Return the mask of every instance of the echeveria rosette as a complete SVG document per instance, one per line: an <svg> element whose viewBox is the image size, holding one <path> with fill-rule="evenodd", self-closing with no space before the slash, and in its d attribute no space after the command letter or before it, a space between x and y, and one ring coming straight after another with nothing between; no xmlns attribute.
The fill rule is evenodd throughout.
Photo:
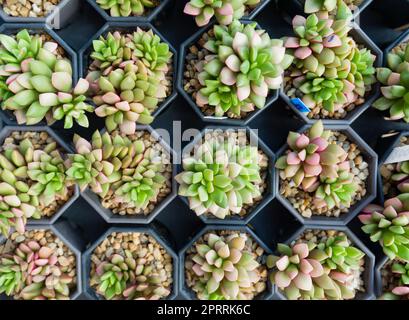
<svg viewBox="0 0 409 320"><path fill-rule="evenodd" d="M70 285L74 279L65 272L59 262L55 249L45 246L34 240L30 240L19 244L14 251L0 256L0 292L4 292L9 296L14 295L23 300L65 300L69 299L70 291ZM4 281L2 282L2 276Z"/></svg>
<svg viewBox="0 0 409 320"><path fill-rule="evenodd" d="M118 203L123 203L132 205L135 208L139 210L145 210L151 201L158 197L160 190L167 180L163 173L165 169L162 157L159 151L151 148L145 148L144 144L140 140L133 144L135 154L131 156L138 161L132 166L126 167L124 162L121 180L117 182L113 183L113 187L116 191L114 201Z"/></svg>
<svg viewBox="0 0 409 320"><path fill-rule="evenodd" d="M270 276L270 280L281 290L284 292L288 299L292 300L314 298L321 298L324 294L323 290L315 287L313 283L313 279L322 277L324 274L324 269L319 261L311 258L309 258L310 250L314 248L314 244L299 243L291 247L284 244L278 244L277 249L280 256L269 256L267 260L267 266L273 270Z"/></svg>
<svg viewBox="0 0 409 320"><path fill-rule="evenodd" d="M104 10L109 10L110 15L113 17L120 17L141 16L146 14L147 10L154 8L158 3L154 0L96 0L97 4Z"/></svg>
<svg viewBox="0 0 409 320"><path fill-rule="evenodd" d="M240 214L244 206L254 204L255 200L261 196L260 186L261 178L260 156L256 147L252 146L240 146L237 141L231 140L220 142L215 138L205 139L202 145L194 151L193 155L183 159L183 171L175 177L176 181L180 184L179 189L179 195L183 196L188 198L190 207L197 215L210 214L220 219L224 219L231 215Z"/></svg>
<svg viewBox="0 0 409 320"><path fill-rule="evenodd" d="M363 214L359 216L360 221L365 225L361 229L367 234L369 234L372 242L379 242L382 247L384 252L391 260L398 259L409 262L409 211L407 211L407 206L408 194L402 194L397 197L385 201L384 207L376 205L370 205L363 210Z"/></svg>
<svg viewBox="0 0 409 320"><path fill-rule="evenodd" d="M166 74L169 70L169 66L171 59L173 55L169 48L169 45L161 40L159 36L155 34L151 29L146 31L141 29L142 28L137 28L136 32L133 33L131 38L132 40L125 45L132 50L132 55L133 60L141 60L148 69L153 72L158 76L160 74Z"/></svg>
<svg viewBox="0 0 409 320"><path fill-rule="evenodd" d="M32 161L27 164L27 176L35 183L30 188L28 192L29 195L38 197L40 202L45 206L47 206L54 202L59 197L65 196L68 192L69 183L67 183L66 168L66 164L62 154L57 148L56 143L51 143L44 148L44 150L34 150Z"/></svg>
<svg viewBox="0 0 409 320"><path fill-rule="evenodd" d="M323 170L321 163L321 158L320 154L328 148L329 144L328 139L331 133L330 131L325 131L323 125L322 121L317 121L304 135L296 132L290 132L288 136L287 141L290 151L289 153L279 158L274 166L280 170L280 177L283 179L288 179L293 181L296 187L302 187L306 192L313 192L319 187L319 177Z"/></svg>
<svg viewBox="0 0 409 320"><path fill-rule="evenodd" d="M391 272L399 277L398 286L395 287L391 292L387 292L383 294L380 298L382 300L409 300L409 263L394 262L391 267Z"/></svg>
<svg viewBox="0 0 409 320"><path fill-rule="evenodd" d="M129 37L124 36L118 31L112 33L110 32L105 36L102 35L97 39L93 41L93 50L90 55L91 58L94 59L90 67L91 68L101 72L103 75L107 75L115 68L119 66L122 62L132 60L132 53L131 49L126 46L126 43L130 41Z"/></svg>
<svg viewBox="0 0 409 320"><path fill-rule="evenodd" d="M359 270L362 260L365 256L364 252L353 246L351 244L346 235L330 237L323 242L320 242L311 252L310 256L315 259L319 260L325 269L329 272L334 271L350 275L353 270Z"/></svg>
<svg viewBox="0 0 409 320"><path fill-rule="evenodd" d="M259 281L261 277L258 268L260 263L256 260L257 256L246 248L247 235L242 233L234 233L230 235L220 236L214 233L210 233L205 236L207 240L202 243L195 243L195 253L187 258L193 266L191 268L197 280L192 290L196 293L198 298L202 300L248 300L248 288Z"/></svg>
<svg viewBox="0 0 409 320"><path fill-rule="evenodd" d="M323 208L325 207L331 210L335 207L344 207L349 208L358 188L357 184L354 180L354 175L349 171L349 161L344 162L344 166L348 168L344 168L336 173L338 177L332 178L322 178L319 186L315 193L314 204L316 208Z"/></svg>
<svg viewBox="0 0 409 320"><path fill-rule="evenodd" d="M64 128L71 128L75 120L80 126L88 127L88 121L86 113L93 110L92 106L85 103L86 98L84 95L88 90L88 84L85 80L81 79L73 89L72 72L72 68L71 64L68 60L59 58L56 53L57 47L57 43L48 43L49 45L39 49L37 57L24 60L19 66L16 65L15 72L7 78L6 83L8 89L12 94L3 102L2 106L3 110L8 110L13 111L19 124L35 125L45 118L49 124L64 119Z"/></svg>
<svg viewBox="0 0 409 320"><path fill-rule="evenodd" d="M210 21L213 16L215 16L219 24L224 25L228 25L232 23L234 19L241 19L244 15L246 11L254 7L259 4L261 0L191 0L184 6L184 13L194 16L196 23L199 27L207 25Z"/></svg>
<svg viewBox="0 0 409 320"><path fill-rule="evenodd" d="M260 109L264 107L270 90L279 89L282 83L282 77L284 70L292 63L292 58L285 54L285 49L281 40L271 39L265 31L256 29L256 24L252 23L244 25L235 20L230 26L214 26L214 36L203 46L212 53L206 57L204 63L197 66L199 71L198 80L202 87L197 94L196 103L200 106L211 105L215 110L215 115L219 117L231 113L239 117L242 111L249 112L256 107Z"/></svg>
<svg viewBox="0 0 409 320"><path fill-rule="evenodd" d="M72 181L78 184L82 192L89 186L94 193L99 194L107 194L111 183L116 182L122 177L118 171L123 164L118 164L119 159L115 160L110 156L115 149L115 153L129 147L130 143L126 143L123 139L116 139L112 140L111 136L107 133L101 134L100 131L95 131L90 142L75 134L73 140L75 148L76 154L70 154L69 157L70 160L69 167L66 172L68 180Z"/></svg>
<svg viewBox="0 0 409 320"><path fill-rule="evenodd" d="M293 20L293 30L297 37L291 37L285 38L285 48L293 50L294 59L294 66L303 73L310 72L316 74L319 78L327 72L327 68L333 68L340 65L341 58L337 56L342 52L345 56L344 40L345 36L350 29L347 25L347 20L334 20L326 15L320 19L315 13L306 18L302 16L295 16Z"/></svg>
<svg viewBox="0 0 409 320"><path fill-rule="evenodd" d="M356 289L354 286L354 270L359 272L360 263L364 256L363 252L349 244L348 240L341 238L329 238L325 243L321 242L317 244L311 242L305 243L301 242L290 246L279 243L277 249L280 255L278 256L270 256L267 260L268 267L273 269L269 279L283 291L287 298L291 300L342 300L353 299L356 294Z"/></svg>
<svg viewBox="0 0 409 320"><path fill-rule="evenodd" d="M135 32L127 34L122 34L118 31L110 32L105 36L100 36L100 38L93 41L93 50L89 56L94 60L90 67L94 71L101 71L104 76L109 74L113 70L125 62L133 61L134 63L139 60L152 72L154 72L157 78L163 78L165 74L169 71L169 65L173 55L169 48L169 45L161 40L159 36L155 34L152 30L142 30L139 26Z"/></svg>
<svg viewBox="0 0 409 320"><path fill-rule="evenodd" d="M103 76L97 71L91 73L86 77L95 92L92 99L97 106L95 110L97 116L106 118L105 122L107 130L111 132L118 129L125 134L134 134L136 130L136 124L150 124L154 119L151 114L157 107L160 101L166 97L166 88L142 62L138 61L135 64L132 62L123 63L122 68L117 68L110 72L108 76Z"/></svg>
<svg viewBox="0 0 409 320"><path fill-rule="evenodd" d="M377 69L377 78L382 84L381 90L383 97L379 98L373 105L376 109L384 111L389 109L390 115L390 120L404 120L405 122L409 122L409 46L406 45L405 49L398 48L387 55L387 67Z"/></svg>
<svg viewBox="0 0 409 320"><path fill-rule="evenodd" d="M22 62L27 59L37 57L40 49L44 47L46 48L55 45L51 43L43 43L42 39L40 35L30 35L26 29L23 29L15 35L15 37L3 34L0 34L0 101L6 101L12 94L8 87L6 80L12 75L19 71Z"/></svg>
<svg viewBox="0 0 409 320"><path fill-rule="evenodd" d="M31 183L28 179L28 166L33 160L34 148L32 144L29 140L22 140L16 148L6 148L0 155L0 210L0 230L7 238L13 226L20 234L24 233L26 224L28 219L41 219L41 213L38 209L41 200L36 196L30 193L31 187Z"/></svg>

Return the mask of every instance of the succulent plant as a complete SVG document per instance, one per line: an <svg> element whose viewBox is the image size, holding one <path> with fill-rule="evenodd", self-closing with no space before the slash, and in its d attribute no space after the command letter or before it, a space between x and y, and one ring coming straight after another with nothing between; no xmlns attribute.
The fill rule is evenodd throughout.
<svg viewBox="0 0 409 320"><path fill-rule="evenodd" d="M14 258L3 255L0 259L0 294L5 294L8 296L14 295L21 290L23 283L23 277L21 268L19 264L12 259Z"/></svg>
<svg viewBox="0 0 409 320"><path fill-rule="evenodd" d="M105 122L107 130L111 132L119 128L122 133L127 134L133 134L136 130L136 123L145 124L150 124L153 120L151 113L156 109L160 100L166 97L166 89L154 75L141 62L137 60L136 65L130 62L125 64L122 68L118 68L114 70L107 76L101 76L99 72L90 73L87 78L90 83L94 83L98 85L97 94L92 98L97 106L95 112L97 116L106 118Z"/></svg>
<svg viewBox="0 0 409 320"><path fill-rule="evenodd" d="M357 189L357 185L354 180L354 175L347 170L343 170L338 172L338 178L326 178L322 180L320 185L316 191L315 196L314 203L317 208L327 207L331 209L335 207L340 207L341 205L348 208L350 206L354 196L355 196Z"/></svg>
<svg viewBox="0 0 409 320"><path fill-rule="evenodd" d="M348 35L351 28L349 24L352 17L351 11L343 1L339 0L337 7L336 16L331 16L326 10L311 14L307 18L297 15L293 20L293 27L296 37L285 37L285 48L292 50L295 59L289 73L293 88L287 92L292 96L300 97L306 106L311 109L318 107L322 108L331 114L348 105L355 104L360 104L365 95L376 81L374 63L376 58L369 49L359 47L353 38ZM336 2L308 1L306 5L315 7L314 12L319 11L317 8L322 5L334 6Z"/></svg>
<svg viewBox="0 0 409 320"><path fill-rule="evenodd" d="M156 2L153 0L98 0L96 1L103 10L109 10L111 17L122 17L137 16L141 16L145 14L148 9L156 7Z"/></svg>
<svg viewBox="0 0 409 320"><path fill-rule="evenodd" d="M49 143L40 150L35 148L29 139L24 139L16 145L5 146L4 156L0 156L1 166L13 172L15 176L23 180L29 185L29 189L25 192L34 199L38 199L33 204L47 206L54 202L58 196L63 196L67 193L67 189L69 185L66 180L65 172L66 168L64 158L55 141Z"/></svg>
<svg viewBox="0 0 409 320"><path fill-rule="evenodd" d="M137 28L136 32L134 32L132 36L132 40L125 45L132 50L133 55L133 59L138 59L142 61L148 69L154 72L165 73L169 71L169 64L173 55L169 49L169 45L166 43L161 41L160 37L158 35L154 34L152 30L145 31L140 28Z"/></svg>
<svg viewBox="0 0 409 320"><path fill-rule="evenodd" d="M349 6L350 2L354 2L354 0L349 1L341 0L305 0L304 11L306 14L317 13L327 12L334 13L338 18L342 16L352 18L352 14L351 10Z"/></svg>
<svg viewBox="0 0 409 320"><path fill-rule="evenodd" d="M285 54L285 49L281 40L271 39L265 31L256 29L256 23L244 24L236 20L228 26L214 26L214 38L210 38L204 46L211 54L205 57L205 64L196 66L200 72L198 79L202 87L197 94L196 101L199 106L210 105L215 109L215 115L220 117L229 112L239 116L241 111L248 112L255 108L264 108L270 89L280 89L282 82L282 75L285 69L291 64L292 58Z"/></svg>
<svg viewBox="0 0 409 320"><path fill-rule="evenodd" d="M227 236L220 236L214 233L208 233L204 242L195 244L196 253L190 258L193 262L192 270L198 278L198 280L192 289L197 293L197 297L202 300L246 300L247 288L260 280L260 275L258 271L259 264L256 259L256 255L246 249L247 235L242 233L234 233Z"/></svg>
<svg viewBox="0 0 409 320"><path fill-rule="evenodd" d="M90 55L91 58L94 59L93 66L99 71L103 72L103 76L109 74L114 68L119 66L122 62L132 60L132 53L131 49L126 46L126 43L130 41L129 37L124 36L118 31L112 33L110 32L105 36L102 35L97 39L93 41L93 50Z"/></svg>
<svg viewBox="0 0 409 320"><path fill-rule="evenodd" d="M407 300L409 297L409 264L400 262L394 262L391 266L390 272L394 275L393 280L397 279L397 286L390 291L392 292L387 292L383 293L379 300L401 300L399 299Z"/></svg>
<svg viewBox="0 0 409 320"><path fill-rule="evenodd" d="M210 214L220 219L223 219L232 214L240 214L244 205L251 205L261 196L260 185L262 180L261 175L260 156L256 147L248 145L240 145L237 138L221 141L215 137L207 139L195 150L193 155L183 159L183 171L175 177L176 181L180 184L179 189L179 195L184 196L188 198L190 207L197 215Z"/></svg>
<svg viewBox="0 0 409 320"><path fill-rule="evenodd" d="M385 110L389 110L390 114L390 120L398 120L402 119L406 122L409 122L409 46L407 45L402 47L398 47L393 51L387 55L387 67L377 69L377 78L382 84L381 90L383 97L379 98L373 105L376 109L384 111Z"/></svg>
<svg viewBox="0 0 409 320"><path fill-rule="evenodd" d="M360 266L360 262L365 255L362 251L357 248L352 246L346 235L330 237L325 241L318 244L311 252L310 257L314 259L319 260L323 266L325 270L336 270L345 274L350 274L352 270L357 270Z"/></svg>
<svg viewBox="0 0 409 320"><path fill-rule="evenodd" d="M396 163L394 173L390 176L391 181L398 184L397 186L398 190L402 193L408 193L409 191L409 183L408 185L409 179L408 181L409 173L409 161L404 161L402 162Z"/></svg>
<svg viewBox="0 0 409 320"><path fill-rule="evenodd" d="M131 140L127 137L116 134L112 136L107 132L101 134L98 130L93 134L91 143L84 139L78 136L74 136L74 142L77 154L69 155L70 161L69 167L66 172L69 181L73 181L79 184L81 190L85 190L89 186L93 192L104 198L111 189L115 195L113 201L117 204L126 203L128 207L140 209L144 210L152 200L157 198L161 188L167 180L163 174L165 171L165 160L160 152L152 147L146 147L143 141L139 140Z"/></svg>
<svg viewBox="0 0 409 320"><path fill-rule="evenodd" d="M273 269L270 278L273 283L277 285L279 289L283 291L287 298L291 300L295 300L299 299L306 300L339 300L354 299L356 292L354 281L355 277L354 271L358 273L364 253L351 245L346 237L341 236L339 237L330 237L324 242L315 243L311 242L305 243L301 242L290 246L283 244L278 244L277 249L280 255L268 257L267 262L268 267Z"/></svg>
<svg viewBox="0 0 409 320"><path fill-rule="evenodd" d="M320 77L326 74L332 73L331 71L341 65L342 58L347 56L351 50L345 43L344 39L350 29L348 26L348 20L334 20L325 15L320 19L315 13L306 18L302 16L296 16L293 20L293 27L296 37L289 37L285 39L285 47L294 50L294 65L304 73L311 72Z"/></svg>
<svg viewBox="0 0 409 320"><path fill-rule="evenodd" d="M294 132L290 132L287 139L287 142L291 150L288 154L283 156L278 159L275 166L280 170L280 176L284 179L292 179L297 187L301 186L304 190L313 192L319 187L319 176L322 172L321 158L320 154L328 148L329 144L328 139L330 135L330 131L325 131L321 121L317 121L309 130L306 134L302 134Z"/></svg>
<svg viewBox="0 0 409 320"><path fill-rule="evenodd" d="M336 9L338 0L305 0L304 11L307 14L315 13L321 11L326 11L330 12Z"/></svg>
<svg viewBox="0 0 409 320"><path fill-rule="evenodd" d="M108 300L114 299L139 300L158 300L167 297L170 293L169 289L163 287L161 277L156 274L152 274L149 268L137 263L137 260L130 251L125 250L123 255L119 254L114 254L107 259L107 261L103 261L96 267L96 272L91 280L91 285L95 284L98 285L97 293L102 295Z"/></svg>
<svg viewBox="0 0 409 320"><path fill-rule="evenodd" d="M290 132L287 141L290 151L279 158L276 162L275 167L280 170L279 175L282 180L288 180L297 188L301 187L303 191L310 193L314 193L314 207L318 209L325 207L329 209L342 206L349 207L357 190L357 185L351 170L347 152L338 144L329 142L331 131L325 131L323 126L322 121L318 121L305 133Z"/></svg>
<svg viewBox="0 0 409 320"><path fill-rule="evenodd" d="M359 216L360 221L365 225L361 229L367 234L369 234L372 242L379 242L382 247L385 254L391 259L400 259L409 263L409 214L407 210L408 206L407 202L409 194L402 194L397 197L385 201L384 207L374 205L370 205L363 210L363 214Z"/></svg>
<svg viewBox="0 0 409 320"><path fill-rule="evenodd" d="M40 40L34 40L26 31L19 35L20 42L28 42L31 38L31 45L40 47L34 49L37 55L31 56L34 52L24 55L28 49L24 47L20 48L18 42L11 37L3 35L3 45L7 45L18 57L15 63L0 66L0 76L5 78L2 88L7 91L2 102L2 109L13 111L19 124L25 123L29 125L37 124L46 117L48 124L64 119L64 128L72 128L74 119L80 126L88 127L86 112L90 112L94 109L83 101L87 100L84 95L88 90L88 82L82 79L73 87L71 63L66 59L59 57L57 52L58 46L55 42L46 42L43 46ZM19 57L16 49L22 52Z"/></svg>
<svg viewBox="0 0 409 320"><path fill-rule="evenodd" d="M41 212L37 209L38 203L38 198L31 196L27 193L29 190L29 186L24 182L18 179L13 173L13 172L7 169L2 169L0 177L0 232L6 237L8 237L13 226L20 234L24 233L27 219L41 219ZM2 156L2 162L4 161Z"/></svg>
<svg viewBox="0 0 409 320"><path fill-rule="evenodd" d="M1 256L0 274L10 281L0 285L0 291L4 291L8 295L15 295L21 299L26 300L44 300L53 299L64 300L69 299L70 291L69 284L73 282L73 278L63 271L61 267L54 249L47 246L43 246L38 242L34 240L30 240L19 244L17 248L12 253Z"/></svg>
<svg viewBox="0 0 409 320"><path fill-rule="evenodd" d="M41 47L48 47L52 45L51 43L47 43L43 44L42 38L38 35L30 35L28 31L25 29L17 33L15 37L9 36L4 34L0 34L0 101L7 100L12 94L6 83L7 78L12 74L16 73L20 65L24 60L36 57L38 54Z"/></svg>
<svg viewBox="0 0 409 320"><path fill-rule="evenodd" d="M184 13L191 15L195 17L196 24L201 27L207 25L210 21L213 16L215 16L219 24L228 25L232 23L234 19L239 19L243 17L248 7L252 8L259 4L261 0L190 0L185 6Z"/></svg>
<svg viewBox="0 0 409 320"><path fill-rule="evenodd" d="M100 36L100 38L93 41L93 51L90 56L94 61L93 66L99 71L106 75L124 62L132 61L137 62L138 60L142 61L151 72L155 72L156 76L160 79L169 69L169 64L173 55L169 48L168 44L162 41L158 35L154 34L152 30L145 31L138 27L135 33L123 34L118 31L112 33L110 32L105 36Z"/></svg>
<svg viewBox="0 0 409 320"><path fill-rule="evenodd" d="M320 290L315 290L313 283L313 278L320 278L324 273L324 269L319 261L309 258L310 250L315 246L312 244L300 243L291 247L284 244L278 244L277 249L280 255L281 256L269 256L267 260L267 266L274 269L270 276L271 281L280 289L284 291L288 299L293 300L303 297L313 296L321 294Z"/></svg>

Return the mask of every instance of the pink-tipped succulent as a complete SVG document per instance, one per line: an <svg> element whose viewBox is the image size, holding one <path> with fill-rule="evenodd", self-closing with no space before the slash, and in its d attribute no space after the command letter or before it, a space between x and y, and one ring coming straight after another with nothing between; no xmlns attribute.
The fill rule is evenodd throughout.
<svg viewBox="0 0 409 320"><path fill-rule="evenodd" d="M56 250L48 246L43 246L37 241L33 240L29 240L18 245L12 253L1 255L0 274L0 291L24 300L64 300L69 299L70 291L70 286L73 282L73 277L64 272L64 267L60 264Z"/></svg>
<svg viewBox="0 0 409 320"><path fill-rule="evenodd" d="M218 118L226 115L233 118L253 111L257 108L261 109L265 107L270 90L279 90L283 80L282 76L284 72L292 62L292 57L286 53L282 40L271 39L265 30L257 29L255 23L244 24L236 19L230 26L215 25L213 29L214 35L203 45L210 53L197 63L196 67L199 72L198 79L201 87L196 96L196 102L199 107L210 106Z"/></svg>
<svg viewBox="0 0 409 320"><path fill-rule="evenodd" d="M365 254L360 250L351 245L350 241L345 236L321 238L317 243L311 242L306 243L297 241L296 243L290 246L283 244L278 244L279 256L272 256L268 257L267 262L268 267L273 269L269 279L291 300L346 300L355 298L358 289L357 280L360 276L360 270Z"/></svg>
<svg viewBox="0 0 409 320"><path fill-rule="evenodd" d="M319 261L311 258L309 258L310 250L313 249L313 244L300 243L291 247L280 243L277 248L280 256L270 256L267 261L268 267L273 269L270 279L279 289L284 291L288 299L293 300L298 299L304 295L308 295L312 292L314 295L314 288L313 279L321 277L324 273L324 269Z"/></svg>
<svg viewBox="0 0 409 320"><path fill-rule="evenodd" d="M161 83L140 60L135 63L129 62L121 64L119 68L112 70L106 77L102 76L100 72L96 71L89 74L87 78L95 92L93 100L97 107L95 110L97 116L105 118L106 129L111 132L119 128L123 134L134 134L136 130L136 124L150 124L154 119L151 113L157 108L160 101L166 97L166 88Z"/></svg>
<svg viewBox="0 0 409 320"><path fill-rule="evenodd" d="M184 13L195 17L196 24L201 27L208 24L213 16L215 16L219 24L228 25L232 23L234 19L239 19L243 17L246 11L249 11L257 6L261 0L191 0L184 6Z"/></svg>
<svg viewBox="0 0 409 320"><path fill-rule="evenodd" d="M261 271L262 267L257 256L254 251L254 241L244 233L234 232L228 234L207 233L200 241L196 243L190 254L186 258L185 268L192 271L192 278L188 280L188 284L201 300L248 300L253 298L255 294L253 286L262 281Z"/></svg>
<svg viewBox="0 0 409 320"><path fill-rule="evenodd" d="M318 188L320 175L323 171L323 164L321 158L321 154L326 151L329 146L328 139L330 135L330 131L325 131L321 121L317 121L306 134L302 134L294 132L290 132L287 141L291 151L287 154L279 158L276 163L276 168L280 170L280 176L284 179L289 179L293 181L297 187L302 186L303 190L309 192L313 192Z"/></svg>
<svg viewBox="0 0 409 320"><path fill-rule="evenodd" d="M406 193L385 201L384 207L376 205L370 205L363 210L363 214L358 217L363 224L362 230L369 235L372 242L379 242L382 247L385 254L391 259L400 259L409 263L409 213L408 206L409 194Z"/></svg>
<svg viewBox="0 0 409 320"><path fill-rule="evenodd" d="M400 192L403 193L408 193L409 191L409 161L406 161L402 162L396 163L394 172L390 178L392 182L397 183L397 187Z"/></svg>
<svg viewBox="0 0 409 320"><path fill-rule="evenodd" d="M0 40L1 44L10 51L21 52L14 63L4 64L0 56L0 77L5 77L5 82L1 83L2 91L8 91L1 97L3 110L9 110L13 112L19 124L36 124L46 119L49 125L58 120L64 120L64 128L70 129L75 121L81 126L85 127L89 125L86 113L93 111L92 106L86 103L85 94L88 90L88 83L82 78L77 84L73 84L71 62L59 55L58 44L54 42L47 42L43 44L24 32L18 34L18 38L39 47L33 52L23 60L21 58L28 49L9 36L1 35ZM0 53L6 61L12 57L7 58L5 50L0 48Z"/></svg>
<svg viewBox="0 0 409 320"><path fill-rule="evenodd" d="M347 152L338 144L328 142L332 131L325 131L323 126L322 121L318 121L305 133L290 132L287 141L290 150L283 156L278 159L275 166L281 171L279 172L281 180L287 180L297 188L301 187L304 192L314 193L314 207L318 209L326 208L331 209L342 206L349 207L357 190L357 185L351 170Z"/></svg>
<svg viewBox="0 0 409 320"><path fill-rule="evenodd" d="M393 282L393 283L387 283L391 288L393 284L397 285L390 292L386 292L379 298L382 300L409 300L409 263L403 263L398 261L391 264L386 265L389 270L388 270L391 275L390 279L384 279Z"/></svg>

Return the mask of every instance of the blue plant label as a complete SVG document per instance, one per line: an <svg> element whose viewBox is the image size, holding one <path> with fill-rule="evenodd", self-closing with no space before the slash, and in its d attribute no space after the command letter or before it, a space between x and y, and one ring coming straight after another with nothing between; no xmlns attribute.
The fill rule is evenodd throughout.
<svg viewBox="0 0 409 320"><path fill-rule="evenodd" d="M295 98L291 99L291 101L292 103L298 111L305 113L309 113L311 111L304 103L300 98Z"/></svg>

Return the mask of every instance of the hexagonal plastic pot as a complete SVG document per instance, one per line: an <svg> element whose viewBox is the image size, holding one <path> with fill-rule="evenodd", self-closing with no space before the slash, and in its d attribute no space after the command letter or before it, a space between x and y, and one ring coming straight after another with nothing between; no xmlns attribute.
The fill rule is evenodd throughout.
<svg viewBox="0 0 409 320"><path fill-rule="evenodd" d="M110 235L115 232L124 232L143 233L148 234L154 238L167 252L173 258L173 280L172 293L164 300L174 300L178 296L179 290L179 267L180 265L178 255L173 250L166 239L160 228L156 228L153 224L148 227L110 227L98 240L91 244L89 248L82 254L82 277L83 291L86 297L91 300L104 300L104 298L98 294L96 292L90 285L90 279L91 257L96 247Z"/></svg>
<svg viewBox="0 0 409 320"><path fill-rule="evenodd" d="M401 138L409 136L409 131L404 131L406 132L401 132L398 134L392 137L388 138L386 142L389 146L387 150L381 158L379 159L378 172L377 177L378 175L378 197L381 203L382 204L383 204L385 200L385 196L383 192L383 181L381 173L381 167L382 167L389 156L394 149L399 146Z"/></svg>
<svg viewBox="0 0 409 320"><path fill-rule="evenodd" d="M173 0L160 0L160 4L156 7L149 11L147 15L143 16L116 17L112 17L107 10L102 9L96 2L96 0L86 0L93 8L97 13L103 17L105 21L110 22L151 22L157 19L159 15L163 13L163 12L169 5Z"/></svg>
<svg viewBox="0 0 409 320"><path fill-rule="evenodd" d="M357 19L363 12L372 2L374 0L363 0L361 4L358 6L358 10L354 10L353 13L354 18ZM295 0L303 9L305 1L301 0Z"/></svg>
<svg viewBox="0 0 409 320"><path fill-rule="evenodd" d="M372 86L372 89L368 97L365 98L365 103L357 107L353 111L348 112L347 116L343 119L335 120L337 119L321 119L324 124L350 125L363 113L369 108L378 97L380 90L380 86L378 82ZM365 48L370 49L377 57L373 67L382 67L383 63L383 53L377 46L363 31L358 25L359 24L354 23L352 29L349 33L355 40L359 44L363 44ZM288 97L284 91L284 86L280 91L280 96L300 118L309 124L315 123L318 119L312 119L308 118L307 113L299 111L291 101L290 97Z"/></svg>
<svg viewBox="0 0 409 320"><path fill-rule="evenodd" d="M376 298L378 298L383 294L382 275L382 270L386 263L390 261L390 259L385 255L384 255L375 266L375 292Z"/></svg>
<svg viewBox="0 0 409 320"><path fill-rule="evenodd" d="M353 300L372 300L374 297L374 277L375 257L373 254L349 228L345 226L317 225L311 225L307 226L303 226L285 241L282 243L289 244L298 239L303 232L307 230L335 230L340 231L345 233L350 241L358 248L365 253L365 270L363 275L366 291L365 293L360 292L356 294L356 298ZM284 294L277 288L274 296L280 300L288 300Z"/></svg>
<svg viewBox="0 0 409 320"><path fill-rule="evenodd" d="M247 233L249 235L263 248L266 256L272 253L271 249L257 236L253 230L246 226L232 226L224 225L226 226L216 225L207 225L185 246L179 252L179 261L180 265L179 274L179 285L180 293L188 300L198 300L195 292L187 287L185 280L185 255L188 250L204 235L210 232L215 231L235 231ZM255 300L271 300L274 294L275 286L272 285L268 278L267 281L267 290L255 297Z"/></svg>
<svg viewBox="0 0 409 320"><path fill-rule="evenodd" d="M377 180L378 156L356 132L350 127L339 125L325 125L325 129L335 131L340 131L348 137L350 141L358 145L358 147L369 166L368 165L369 174L367 180L367 191L365 197L351 207L348 213L342 213L339 218L329 217L322 217L317 215L310 218L303 217L293 206L289 201L280 194L280 183L279 170L276 171L276 182L277 198L302 224L309 225L325 225L342 226L347 224L367 205L376 198L377 188ZM288 150L288 146L286 143L276 154L277 159L284 154ZM306 124L298 133L302 133L312 126Z"/></svg>
<svg viewBox="0 0 409 320"><path fill-rule="evenodd" d="M83 192L81 192L81 196L96 210L107 223L124 224L150 224L158 215L176 196L177 185L174 178L177 168L173 160L175 157L175 153L165 141L154 129L149 126L137 126L137 131L148 131L162 146L172 157L172 189L169 195L158 204L155 208L148 216L140 215L125 215L123 216L115 214L109 209L103 207L101 203L101 198L88 188Z"/></svg>
<svg viewBox="0 0 409 320"><path fill-rule="evenodd" d="M80 49L79 54L79 73L81 77L85 78L87 73L88 66L90 65L90 55L93 49L93 40L97 39L101 36L105 36L108 32L117 31L128 31L133 32L139 27L144 30L152 29L154 33L160 37L162 41L167 43L171 52L173 53L173 78L172 91L170 95L163 101L159 105L157 109L151 114L156 117L176 98L177 94L176 86L177 72L177 52L170 43L154 26L149 23L135 22L108 22Z"/></svg>
<svg viewBox="0 0 409 320"><path fill-rule="evenodd" d="M54 225L36 225L26 226L26 230L50 230L72 251L76 258L76 269L77 281L76 288L72 294L70 295L70 299L73 300L77 299L82 293L82 268L81 253L75 233L72 230L66 223L59 223L58 226ZM12 297L8 297L4 294L0 294L0 300L13 300ZM0 243L3 243L7 240L4 236L0 235Z"/></svg>
<svg viewBox="0 0 409 320"><path fill-rule="evenodd" d="M0 8L0 18L7 23L18 23L23 24L42 23L46 24L54 29L61 29L68 25L78 10L80 5L80 0L62 0L56 7L52 12L45 17L13 17L5 13L2 6Z"/></svg>
<svg viewBox="0 0 409 320"><path fill-rule="evenodd" d="M35 24L31 23L27 24L23 23L16 23L12 24L8 23L0 26L0 34L14 35L23 29L26 29L34 34L41 34L46 33L52 38L65 50L66 58L70 60L72 66L73 74L73 82L76 82L78 79L78 66L77 55L75 51L52 29L48 25L42 24ZM13 113L7 110L2 110L0 107L0 116L4 123L8 125L17 125L17 122ZM45 125L46 121L44 120L38 124L41 125Z"/></svg>
<svg viewBox="0 0 409 320"><path fill-rule="evenodd" d="M191 153L196 145L201 142L206 132L216 130L246 130L247 136L251 142L255 143L267 156L269 161L267 181L268 179L268 188L263 197L263 200L244 217L239 217L235 215L225 219L214 218L203 215L198 217L206 224L227 225L246 225L269 203L274 199L276 192L276 186L275 181L276 177L274 173L275 155L258 136L253 130L248 127L244 127L212 126L208 126L198 135L196 136L194 140L185 147L183 151L183 155L187 155ZM180 196L183 202L189 207L189 202L187 197ZM178 173L183 171L182 165L178 165ZM191 210L191 215L196 213L192 210Z"/></svg>
<svg viewBox="0 0 409 320"><path fill-rule="evenodd" d="M66 154L72 153L72 149L49 127L45 126L5 126L0 132L0 144L2 145L4 141L12 132L19 131L47 132L57 143L60 146L65 150ZM34 225L32 226L43 225L54 224L64 213L76 200L79 196L79 190L77 184L74 187L74 192L72 196L52 217L48 218L44 218L36 220L34 219L29 219L26 225Z"/></svg>
<svg viewBox="0 0 409 320"><path fill-rule="evenodd" d="M254 119L275 102L278 98L279 94L279 90L270 90L270 94L267 99L264 108L255 110L243 119L233 119L225 117L206 116L197 105L190 94L187 93L184 89L184 83L185 59L190 46L196 44L202 35L209 30L216 24L213 22L199 30L182 44L180 50L177 78L177 90L185 99L193 109L201 120L205 122L217 123L223 125L231 125L244 126ZM254 21L240 20L241 23L246 24L252 23ZM256 26L260 29L259 25Z"/></svg>

